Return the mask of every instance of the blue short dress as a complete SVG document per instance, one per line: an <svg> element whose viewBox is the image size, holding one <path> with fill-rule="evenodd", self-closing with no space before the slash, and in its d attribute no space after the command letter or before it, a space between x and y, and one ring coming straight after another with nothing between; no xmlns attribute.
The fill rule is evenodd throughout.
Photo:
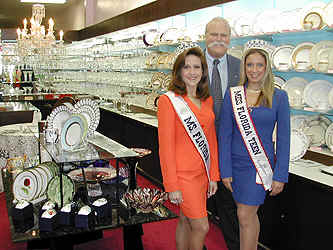
<svg viewBox="0 0 333 250"><path fill-rule="evenodd" d="M221 178L232 177L233 196L236 202L248 205L260 205L265 201L266 192L261 184L256 184L256 170L250 158L235 119L231 102L230 91L226 91L220 117L220 125L218 131L219 153L219 165ZM273 98L272 108L262 107L258 107L252 108L251 115L254 124L273 169L273 180L286 183L288 180L289 158L290 150L290 111L287 93L279 89L275 89ZM276 154L274 151L274 145L272 136L275 124L277 124Z"/></svg>

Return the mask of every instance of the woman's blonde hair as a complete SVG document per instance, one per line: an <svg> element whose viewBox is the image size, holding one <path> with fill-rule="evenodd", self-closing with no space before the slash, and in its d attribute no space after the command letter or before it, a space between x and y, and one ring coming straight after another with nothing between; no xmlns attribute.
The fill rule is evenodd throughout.
<svg viewBox="0 0 333 250"><path fill-rule="evenodd" d="M247 83L248 79L246 73L245 66L246 68L246 61L249 55L251 55L257 53L261 55L265 58L266 66L265 74L264 75L262 81L262 86L260 95L256 104L257 105L261 105L267 107L272 108L272 101L275 88L274 87L274 80L272 72L271 63L269 56L269 54L265 51L261 49L248 49L243 56L241 63L240 74L240 81L239 85L244 85Z"/></svg>

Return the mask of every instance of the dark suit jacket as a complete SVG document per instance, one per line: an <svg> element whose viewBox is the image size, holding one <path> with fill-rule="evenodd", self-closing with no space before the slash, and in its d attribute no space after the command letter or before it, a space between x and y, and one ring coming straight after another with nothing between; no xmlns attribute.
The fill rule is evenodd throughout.
<svg viewBox="0 0 333 250"><path fill-rule="evenodd" d="M227 54L227 63L228 75L228 79L227 92L230 87L237 86L240 80L240 60L237 58L233 56ZM218 132L219 122L219 117L215 117L216 132L217 130ZM210 83L209 86L209 90L211 94L212 89L210 87Z"/></svg>

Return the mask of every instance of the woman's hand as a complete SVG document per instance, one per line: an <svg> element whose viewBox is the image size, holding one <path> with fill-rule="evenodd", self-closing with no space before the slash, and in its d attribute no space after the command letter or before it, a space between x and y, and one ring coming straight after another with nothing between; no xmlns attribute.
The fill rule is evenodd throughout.
<svg viewBox="0 0 333 250"><path fill-rule="evenodd" d="M227 177L229 178L223 178L222 181L226 188L232 192L233 192L232 185L231 186L232 181L232 177Z"/></svg>
<svg viewBox="0 0 333 250"><path fill-rule="evenodd" d="M215 194L217 190L218 186L217 188L217 182L213 181L211 181L209 182L208 193L208 198L209 198Z"/></svg>
<svg viewBox="0 0 333 250"><path fill-rule="evenodd" d="M270 196L274 196L282 192L284 187L284 183L283 182L273 181L272 184L272 191L270 192Z"/></svg>
<svg viewBox="0 0 333 250"><path fill-rule="evenodd" d="M170 202L174 204L179 204L183 202L182 194L181 191L173 191L175 192L170 192L168 193Z"/></svg>

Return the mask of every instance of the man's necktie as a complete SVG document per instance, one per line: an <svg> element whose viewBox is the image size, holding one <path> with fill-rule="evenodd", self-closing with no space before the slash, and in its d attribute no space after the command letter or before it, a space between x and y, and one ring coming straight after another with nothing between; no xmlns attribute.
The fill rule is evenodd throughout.
<svg viewBox="0 0 333 250"><path fill-rule="evenodd" d="M212 79L211 84L211 88L212 92L211 94L213 98L214 102L214 112L217 119L219 119L220 110L223 99L222 95L222 91L221 80L220 75L218 69L218 64L221 62L217 59L215 59L213 63Z"/></svg>

